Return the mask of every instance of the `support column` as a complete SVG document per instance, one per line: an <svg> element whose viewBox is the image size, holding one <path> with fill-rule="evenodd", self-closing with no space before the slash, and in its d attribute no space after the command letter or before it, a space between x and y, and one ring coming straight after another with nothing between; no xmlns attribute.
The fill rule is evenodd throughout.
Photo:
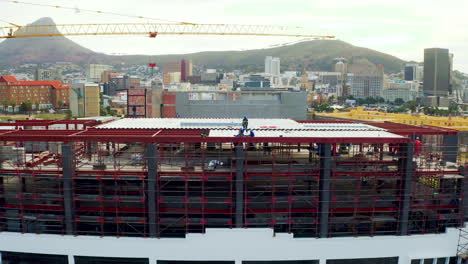
<svg viewBox="0 0 468 264"><path fill-rule="evenodd" d="M461 210L463 210L463 219L468 219L468 165L463 166L465 167L461 167L462 172L461 172L464 177L461 185L461 189L463 194L462 206Z"/></svg>
<svg viewBox="0 0 468 264"><path fill-rule="evenodd" d="M2 231L6 230L6 222L4 218L5 214L5 206L6 202L4 197L5 197L4 178L4 176L0 174L0 214L4 217L0 218L0 220L5 224L1 225L0 226L0 231ZM3 155L6 155L1 152L3 151L0 146L0 169L2 169L2 164L4 160ZM0 264L1 264L1 251L0 253Z"/></svg>
<svg viewBox="0 0 468 264"><path fill-rule="evenodd" d="M67 235L73 235L74 204L73 203L73 176L75 171L74 160L74 154L72 149L72 145L70 143L62 144L62 155L63 177L63 192L65 215L65 227Z"/></svg>
<svg viewBox="0 0 468 264"><path fill-rule="evenodd" d="M68 255L68 264L75 264L74 256L72 255Z"/></svg>
<svg viewBox="0 0 468 264"><path fill-rule="evenodd" d="M236 228L242 228L243 226L244 201L244 163L245 159L244 154L243 144L239 143L235 148L236 166L236 176L235 180L236 186L235 185L236 191L236 214L235 223Z"/></svg>
<svg viewBox="0 0 468 264"><path fill-rule="evenodd" d="M147 161L147 169L148 173L147 184L148 213L149 231L149 237L157 237L158 235L157 215L158 209L158 203L156 202L158 198L158 194L156 192L158 181L158 169L157 171L158 153L157 144L146 144L145 157Z"/></svg>
<svg viewBox="0 0 468 264"><path fill-rule="evenodd" d="M321 238L325 238L329 236L328 232L329 222L329 217L331 194L331 167L332 161L331 150L332 144L320 144L320 168L319 191L319 229L319 234Z"/></svg>
<svg viewBox="0 0 468 264"><path fill-rule="evenodd" d="M399 231L400 235L408 235L409 221L409 213L410 209L413 175L414 168L413 164L414 148L414 143L409 143L405 144L401 144L400 149L401 157L399 161L399 170L401 174L402 186L401 194L400 215L400 229Z"/></svg>
<svg viewBox="0 0 468 264"><path fill-rule="evenodd" d="M443 157L444 161L456 163L457 162L458 150L458 135L445 135L443 138L443 144L444 148L443 153Z"/></svg>
<svg viewBox="0 0 468 264"><path fill-rule="evenodd" d="M406 256L401 256L401 254L398 258L398 264L410 264L410 259L409 257L405 255Z"/></svg>

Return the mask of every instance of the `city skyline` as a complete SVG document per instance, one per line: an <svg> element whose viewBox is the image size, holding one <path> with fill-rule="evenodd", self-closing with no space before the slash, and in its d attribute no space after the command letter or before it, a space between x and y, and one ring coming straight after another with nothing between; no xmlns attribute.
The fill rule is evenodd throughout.
<svg viewBox="0 0 468 264"><path fill-rule="evenodd" d="M450 1L450 4L438 2L428 5L420 1L405 2L400 0L394 1L380 1L376 4L372 1L289 1L285 3L278 1L240 1L224 0L214 5L212 0L196 1L174 1L162 3L155 3L144 0L137 6L121 1L102 1L98 3L86 0L80 1L68 0L66 1L41 1L35 3L76 7L75 11L44 7L16 4L6 1L0 1L0 5L5 12L2 20L17 24L29 24L42 17L52 17L56 23L105 23L158 22L154 20L135 19L101 14L93 14L82 10L87 9L151 17L157 17L169 20L184 21L199 23L264 24L277 24L303 27L309 32L318 34L335 35L339 39L355 45L373 49L393 55L408 61L414 60L422 62L425 48L437 47L450 49L455 55L454 69L468 72L468 54L464 54L464 41L468 36L461 28L467 25L462 12L467 4L458 0ZM179 54L213 50L235 50L264 48L283 43L290 43L295 40L280 38L216 37L158 37L154 39L135 36L126 36L102 37L91 37L73 37L69 39L95 51L110 54ZM450 14L450 22L441 14ZM3 26L9 25L2 21Z"/></svg>

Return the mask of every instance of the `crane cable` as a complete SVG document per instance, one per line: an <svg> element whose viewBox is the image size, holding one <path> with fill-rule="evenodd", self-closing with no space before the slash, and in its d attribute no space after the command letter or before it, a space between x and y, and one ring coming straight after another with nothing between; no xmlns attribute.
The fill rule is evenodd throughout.
<svg viewBox="0 0 468 264"><path fill-rule="evenodd" d="M124 17L143 19L161 21L183 25L197 25L196 23L184 22L168 20L167 19L155 18L140 16L124 14L104 11L97 10L83 9L75 7L71 7L55 5L46 4L34 3L20 1L12 0L0 0L0 1L18 4L31 5L36 6L47 7L51 7L55 8L62 9L72 10L79 13L80 12L96 13L101 14L105 14ZM19 26L11 23L7 22L8 23L15 26Z"/></svg>
<svg viewBox="0 0 468 264"><path fill-rule="evenodd" d="M205 24L186 22L175 21L171 20L158 18L154 18L142 16L131 15L104 11L86 9L82 9L75 7L71 7L55 5L34 3L14 0L0 0L2 2L7 2L11 3L28 5L46 7L50 7L54 8L72 10L76 12L83 12L103 14L132 18L160 21L169 23L173 23L179 25L188 25L190 26L205 25L222 26L226 24ZM290 29L298 30L302 30L304 28L297 26L290 26L272 25L268 25L269 28L274 28L278 29L282 31ZM12 23L8 22L7 23L19 28L23 27ZM258 26L260 25L241 25L243 26ZM266 26L265 24L261 26Z"/></svg>
<svg viewBox="0 0 468 264"><path fill-rule="evenodd" d="M7 21L0 19L0 21L13 26L16 27L21 27L21 26Z"/></svg>

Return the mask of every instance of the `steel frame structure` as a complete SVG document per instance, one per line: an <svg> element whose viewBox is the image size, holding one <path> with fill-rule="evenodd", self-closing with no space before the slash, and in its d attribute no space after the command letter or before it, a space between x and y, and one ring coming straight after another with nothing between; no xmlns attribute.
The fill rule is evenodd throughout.
<svg viewBox="0 0 468 264"><path fill-rule="evenodd" d="M292 233L297 237L320 237L398 235L441 233L448 227L460 227L464 221L463 210L467 198L464 194L465 179L461 168L444 164L446 158L453 156L453 147L444 145L445 137L456 135L456 131L427 127L416 127L391 123L371 124L408 137L400 138L332 138L200 137L202 129L98 129L83 121L38 121L20 122L10 123L16 130L4 130L0 135L2 161L0 171L0 229L4 231L79 235L160 237L182 237L189 233L202 233L207 228L271 228L278 232ZM26 128L78 123L87 125L75 130L33 129ZM411 137L420 136L425 144L421 150L415 153ZM217 167L211 165L214 160L223 164Z"/></svg>

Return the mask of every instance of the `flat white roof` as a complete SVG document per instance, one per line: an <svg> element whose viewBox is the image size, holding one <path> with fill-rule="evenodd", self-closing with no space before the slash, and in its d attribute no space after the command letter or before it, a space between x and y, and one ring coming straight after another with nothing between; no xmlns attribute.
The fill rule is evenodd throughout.
<svg viewBox="0 0 468 264"><path fill-rule="evenodd" d="M107 129L237 129L242 127L242 119L226 118L149 118L125 118L102 125L96 127L98 128ZM258 129L303 129L302 124L290 119L249 119L249 128Z"/></svg>
<svg viewBox="0 0 468 264"><path fill-rule="evenodd" d="M353 123L300 123L290 119L249 119L248 129L253 129L256 137L302 137L331 138L337 138L341 137L346 138L403 138L403 137L389 132L384 129L365 124ZM98 129L202 129L210 129L209 137L232 137L238 134L238 130L242 127L242 119L226 118L128 118L113 121L96 127ZM246 131L246 136L250 133Z"/></svg>
<svg viewBox="0 0 468 264"><path fill-rule="evenodd" d="M395 134L380 130L370 131L352 131L354 130L346 131L338 130L334 131L316 130L254 130L255 137L269 137L300 138L401 138L403 137ZM232 137L238 135L238 130L210 130L209 137ZM245 132L245 136L249 136L249 132Z"/></svg>

